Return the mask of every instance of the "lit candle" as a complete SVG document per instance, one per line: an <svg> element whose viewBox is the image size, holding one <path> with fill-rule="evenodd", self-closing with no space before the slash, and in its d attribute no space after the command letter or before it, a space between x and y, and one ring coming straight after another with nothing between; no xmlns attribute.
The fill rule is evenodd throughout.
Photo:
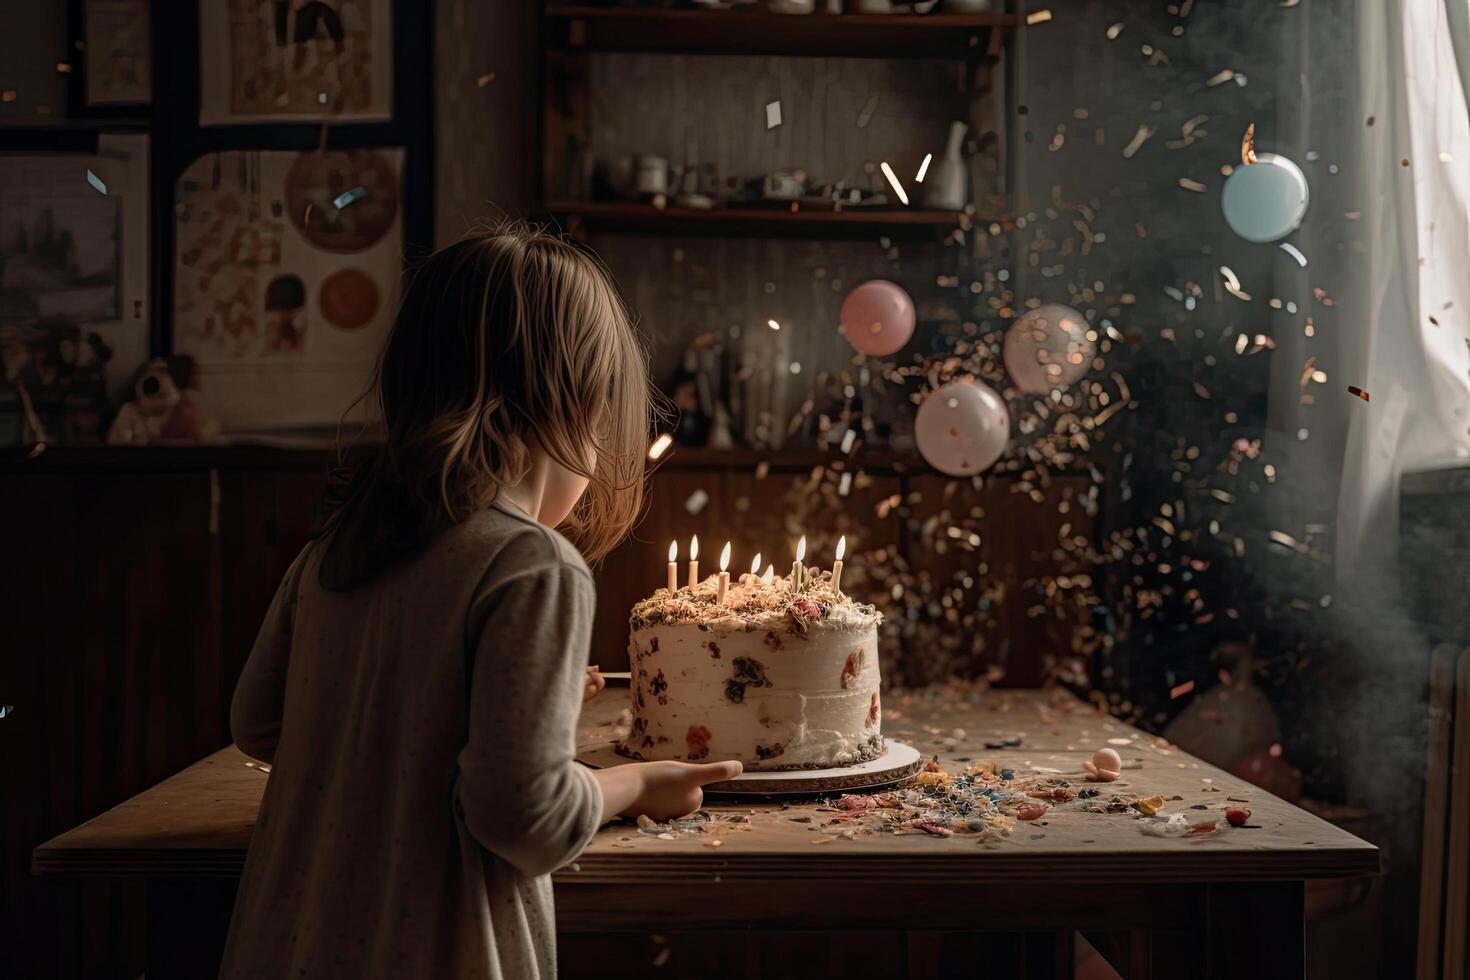
<svg viewBox="0 0 1470 980"><path fill-rule="evenodd" d="M723 605L725 601L730 579L727 571L731 552L731 543L727 541L720 555L720 569L717 588L717 603Z"/></svg>
<svg viewBox="0 0 1470 980"><path fill-rule="evenodd" d="M677 591L677 540L671 542L668 554L667 581L667 586L668 590L671 595Z"/></svg>
<svg viewBox="0 0 1470 980"><path fill-rule="evenodd" d="M742 574L739 580L741 584L751 588L756 588L759 584L762 555L758 552L752 561L750 570L748 574Z"/></svg>
<svg viewBox="0 0 1470 980"><path fill-rule="evenodd" d="M840 538L835 551L835 561L832 569L831 588L834 593L840 595L840 583L843 566L843 559L845 552L845 534Z"/></svg>
<svg viewBox="0 0 1470 980"><path fill-rule="evenodd" d="M768 564L761 578L762 578L762 584L768 587L773 584L774 570L773 564Z"/></svg>
<svg viewBox="0 0 1470 980"><path fill-rule="evenodd" d="M802 584L802 576L806 545L805 535L801 535L798 543L791 573L791 591L800 591Z"/></svg>
<svg viewBox="0 0 1470 980"><path fill-rule="evenodd" d="M690 560L688 566L688 588L692 590L696 586L698 579L698 541L697 536L691 536L690 553Z"/></svg>

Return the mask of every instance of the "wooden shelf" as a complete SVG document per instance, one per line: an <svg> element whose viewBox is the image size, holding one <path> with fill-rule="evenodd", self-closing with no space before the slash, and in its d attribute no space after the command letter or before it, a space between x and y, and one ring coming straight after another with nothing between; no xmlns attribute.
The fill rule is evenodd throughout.
<svg viewBox="0 0 1470 980"><path fill-rule="evenodd" d="M573 232L580 226L592 230L661 233L681 232L689 234L836 238L942 232L960 226L963 213L912 208L827 210L809 209L801 210L717 207L708 209L673 207L657 208L649 204L630 202L561 201L548 201L545 208Z"/></svg>
<svg viewBox="0 0 1470 980"><path fill-rule="evenodd" d="M854 14L781 15L762 11L720 11L556 5L547 8L553 46L602 51L788 55L828 57L962 58L989 50L992 32L1016 27L1019 17L1005 13L908 15Z"/></svg>

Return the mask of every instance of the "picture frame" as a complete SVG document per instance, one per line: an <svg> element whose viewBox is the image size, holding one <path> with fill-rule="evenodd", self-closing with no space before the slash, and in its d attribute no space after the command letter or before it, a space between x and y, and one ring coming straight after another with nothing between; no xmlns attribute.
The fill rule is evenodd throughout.
<svg viewBox="0 0 1470 980"><path fill-rule="evenodd" d="M383 121L392 120L393 80L392 5L390 0L200 0L199 15L201 55L200 125L214 125L268 122Z"/></svg>
<svg viewBox="0 0 1470 980"><path fill-rule="evenodd" d="M150 105L152 100L152 66L149 9L147 0L86 0L83 11L85 46L85 102L88 107Z"/></svg>

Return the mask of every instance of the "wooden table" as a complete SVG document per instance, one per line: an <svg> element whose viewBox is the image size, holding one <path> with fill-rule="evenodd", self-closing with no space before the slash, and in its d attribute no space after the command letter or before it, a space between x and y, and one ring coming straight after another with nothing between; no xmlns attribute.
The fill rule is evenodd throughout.
<svg viewBox="0 0 1470 980"><path fill-rule="evenodd" d="M990 760L1023 776L1048 769L1083 786L1080 762L1111 741L1126 761L1123 780L1099 787L1109 794L1166 797L1165 815L1204 805L1221 818L1218 832L1200 837L1162 838L1143 834L1138 813L1091 813L1065 803L988 846L970 834L866 833L830 839L849 826L827 801L715 805L705 830L662 839L624 821L604 829L574 865L555 875L558 922L562 932L668 932L714 930L898 930L932 939L914 944L907 957L912 976L947 975L970 954L950 939L978 933L1026 933L1040 942L1019 976L1069 976L1061 945L1047 942L1081 930L1128 978L1302 978L1304 971L1304 882L1378 873L1377 849L1340 829L1057 691L965 692L952 688L887 697L884 731L938 758L951 771ZM267 775L229 747L34 851L33 873L142 877L149 881L149 979L196 974L215 962ZM584 735L590 740L607 734L626 694L611 687L584 712ZM1248 801L1251 828L1226 827L1222 811L1229 797ZM1020 737L1019 747L987 749L983 745Z"/></svg>

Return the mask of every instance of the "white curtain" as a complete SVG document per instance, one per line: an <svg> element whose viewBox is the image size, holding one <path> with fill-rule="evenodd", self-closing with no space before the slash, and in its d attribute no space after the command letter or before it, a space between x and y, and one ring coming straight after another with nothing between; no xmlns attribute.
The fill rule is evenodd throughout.
<svg viewBox="0 0 1470 980"><path fill-rule="evenodd" d="M1470 178L1470 116L1465 98L1470 72L1470 0L1366 0L1359 6L1360 91L1365 136L1357 163L1361 167L1363 272L1361 313L1342 324L1338 343L1342 375L1332 380L1338 396L1350 382L1370 392L1371 402L1363 406L1346 397L1339 399L1347 419L1338 525L1337 564L1340 579L1350 583L1369 574L1359 567L1395 556L1398 478L1405 470L1465 461L1470 455Z"/></svg>

